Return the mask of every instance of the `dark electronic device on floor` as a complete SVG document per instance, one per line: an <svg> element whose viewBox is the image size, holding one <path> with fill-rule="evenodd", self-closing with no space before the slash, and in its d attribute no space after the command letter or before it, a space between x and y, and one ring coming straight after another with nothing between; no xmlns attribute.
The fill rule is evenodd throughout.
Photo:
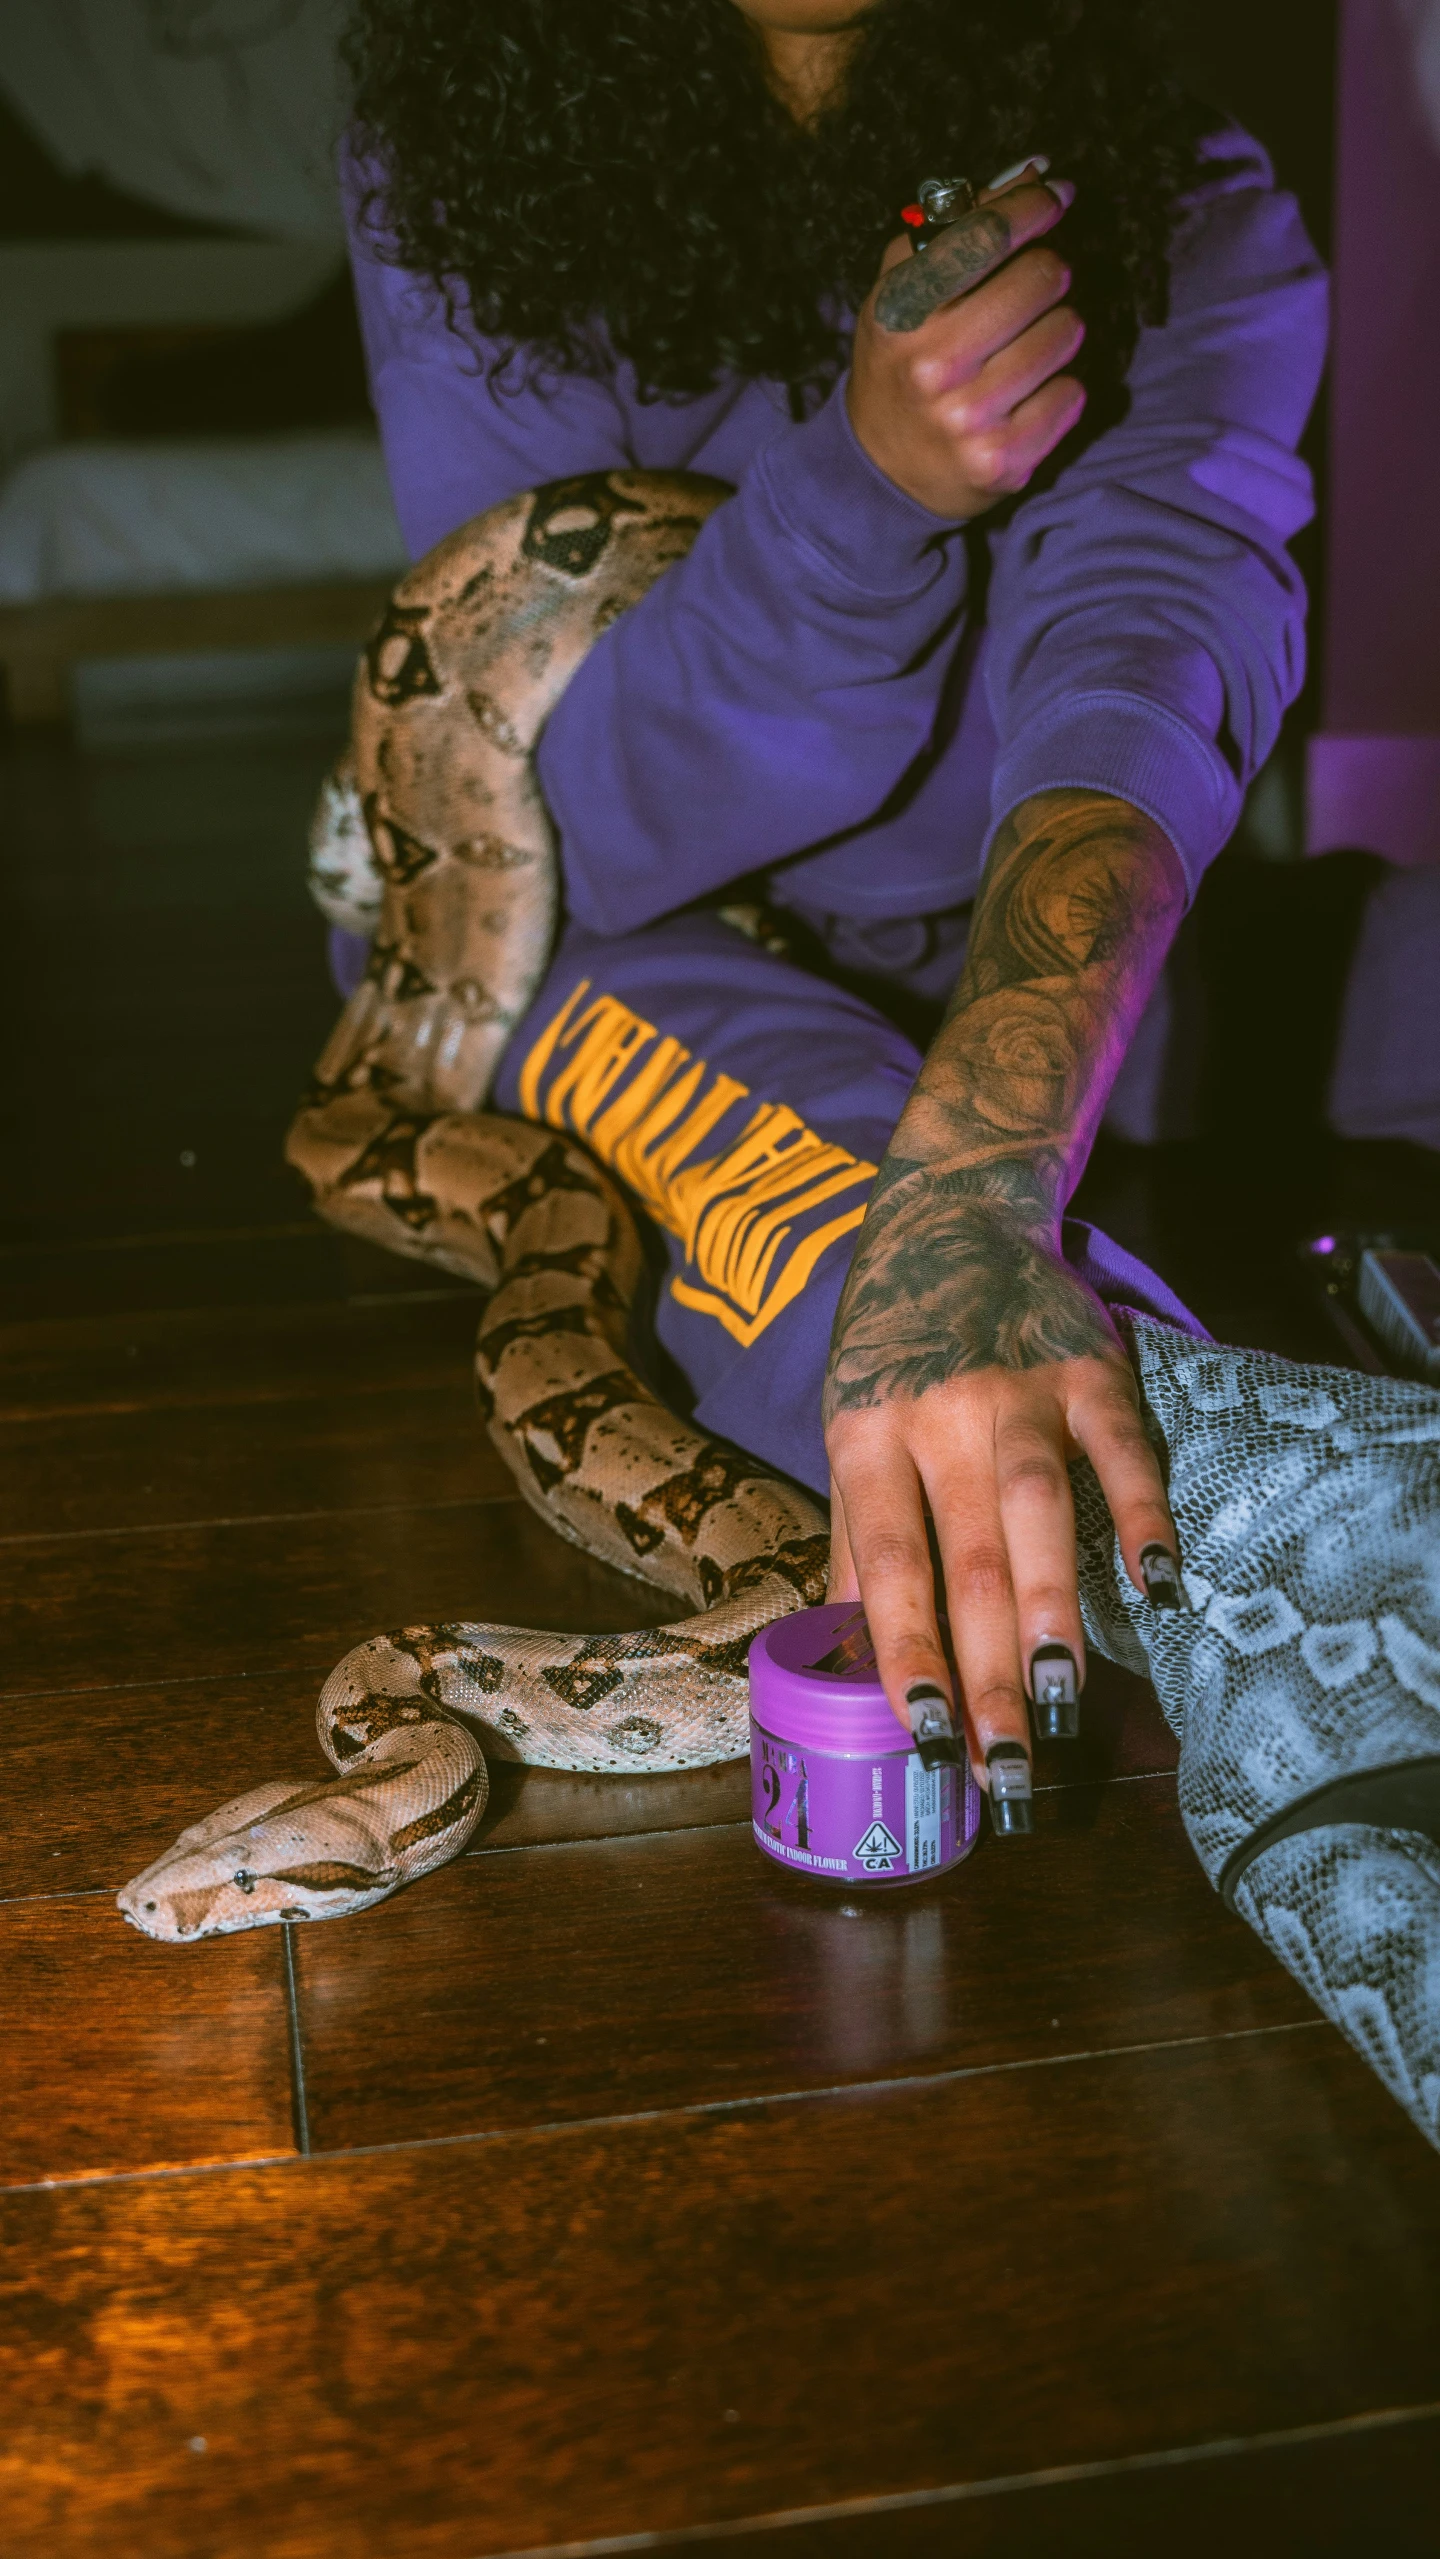
<svg viewBox="0 0 1440 2559"><path fill-rule="evenodd" d="M1410 1376L1440 1385L1440 1239L1385 1234L1319 1237L1302 1247L1302 1256L1353 1362L1370 1373Z"/></svg>

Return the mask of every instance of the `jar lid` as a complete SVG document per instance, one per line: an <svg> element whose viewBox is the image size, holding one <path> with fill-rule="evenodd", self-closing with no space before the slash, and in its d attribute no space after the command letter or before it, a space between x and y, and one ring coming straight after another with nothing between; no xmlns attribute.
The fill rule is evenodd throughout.
<svg viewBox="0 0 1440 2559"><path fill-rule="evenodd" d="M888 1703L877 1675L862 1609L851 1600L803 1610L773 1621L756 1635L749 1652L751 1707L756 1720L777 1738L836 1756L866 1758L914 1748Z"/></svg>

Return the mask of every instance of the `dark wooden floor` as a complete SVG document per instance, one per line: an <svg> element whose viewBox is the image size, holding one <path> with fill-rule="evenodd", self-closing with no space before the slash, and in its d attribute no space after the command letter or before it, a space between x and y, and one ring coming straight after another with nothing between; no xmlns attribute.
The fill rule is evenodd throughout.
<svg viewBox="0 0 1440 2559"><path fill-rule="evenodd" d="M1145 1689L1097 1670L1081 1746L1042 1753L1038 1835L928 1890L853 1907L768 1869L748 1840L743 1768L630 1782L505 1773L476 1851L365 1919L167 1951L125 1929L112 1890L198 1811L266 1775L320 1768L310 1722L320 1676L363 1632L408 1619L493 1615L573 1626L633 1622L645 1595L586 1565L523 1511L474 1420L467 1384L473 1301L313 1230L277 1158L280 1129L333 1009L295 864L318 746L78 763L42 741L4 764L7 1094L3 1373L4 1763L0 2545L16 2559L492 2559L499 2553L772 2546L787 2559L1140 2551L1432 2551L1440 2473L1440 2166L1364 2069L1202 1881L1177 1822L1171 1741ZM1352 1153L1270 1181L1227 1182L1200 1158L1106 1158L1091 1191L1221 1327L1295 1351L1324 1346L1289 1264L1294 1233L1335 1204L1434 1182L1426 1166Z"/></svg>

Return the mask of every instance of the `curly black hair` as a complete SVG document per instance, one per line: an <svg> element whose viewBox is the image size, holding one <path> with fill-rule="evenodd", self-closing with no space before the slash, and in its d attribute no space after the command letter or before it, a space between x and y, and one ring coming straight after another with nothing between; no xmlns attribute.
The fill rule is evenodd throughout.
<svg viewBox="0 0 1440 2559"><path fill-rule="evenodd" d="M347 37L356 142L377 174L367 219L389 255L444 285L456 320L461 285L480 328L526 368L601 369L611 348L632 363L645 396L682 398L707 388L726 370L788 383L796 400L832 379L845 354L846 320L872 286L880 254L920 176L962 170L982 181L1037 148L1080 189L1064 234L1090 336L1082 366L1103 407L1119 392L1141 322L1161 318L1176 200L1196 173L1198 140L1214 119L1182 90L1155 30L1155 0L881 0L863 24L840 101L804 131L769 92L757 30L731 0L357 0Z"/></svg>

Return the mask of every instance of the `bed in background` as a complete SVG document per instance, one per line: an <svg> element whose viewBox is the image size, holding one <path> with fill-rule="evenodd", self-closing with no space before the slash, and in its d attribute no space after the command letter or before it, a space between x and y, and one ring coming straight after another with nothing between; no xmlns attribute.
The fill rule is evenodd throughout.
<svg viewBox="0 0 1440 2559"><path fill-rule="evenodd" d="M11 719L21 723L62 719L68 712L72 668L87 659L286 647L360 645L388 589L407 564L376 437L362 426L286 434L64 443L25 459L0 486L0 660Z"/></svg>

